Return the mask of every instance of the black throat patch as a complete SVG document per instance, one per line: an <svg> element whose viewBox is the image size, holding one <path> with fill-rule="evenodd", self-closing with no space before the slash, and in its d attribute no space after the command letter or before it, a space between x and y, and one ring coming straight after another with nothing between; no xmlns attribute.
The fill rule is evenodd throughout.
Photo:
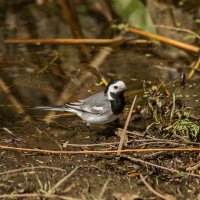
<svg viewBox="0 0 200 200"><path fill-rule="evenodd" d="M119 114L123 111L125 104L125 102L124 91L121 92L116 94L117 93L113 93L111 92L110 94L113 99L113 100L110 101L111 105L112 113L113 111L114 115L118 115Z"/></svg>

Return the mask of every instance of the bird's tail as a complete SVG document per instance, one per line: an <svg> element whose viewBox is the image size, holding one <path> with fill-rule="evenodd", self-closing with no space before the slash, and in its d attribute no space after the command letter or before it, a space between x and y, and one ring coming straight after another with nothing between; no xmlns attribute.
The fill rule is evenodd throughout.
<svg viewBox="0 0 200 200"><path fill-rule="evenodd" d="M34 109L46 110L59 111L71 111L65 106L38 106L33 108Z"/></svg>

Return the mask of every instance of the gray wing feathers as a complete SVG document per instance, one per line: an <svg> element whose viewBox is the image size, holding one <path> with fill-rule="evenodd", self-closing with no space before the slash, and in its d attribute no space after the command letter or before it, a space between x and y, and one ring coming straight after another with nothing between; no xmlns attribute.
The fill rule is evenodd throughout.
<svg viewBox="0 0 200 200"><path fill-rule="evenodd" d="M104 94L104 92L102 92L93 95L85 99L83 99L77 102L67 104L63 106L38 106L33 109L37 109L47 110L60 111L66 111L75 113L84 112L94 114L101 114L99 115L106 113L108 109L109 111L110 105L110 104L108 100L106 98Z"/></svg>
<svg viewBox="0 0 200 200"><path fill-rule="evenodd" d="M74 103L66 104L67 107L77 110L79 110L94 114L104 114L108 109L108 108L110 105L109 101L107 101L106 96L105 98L104 92L102 92L93 95L87 98Z"/></svg>

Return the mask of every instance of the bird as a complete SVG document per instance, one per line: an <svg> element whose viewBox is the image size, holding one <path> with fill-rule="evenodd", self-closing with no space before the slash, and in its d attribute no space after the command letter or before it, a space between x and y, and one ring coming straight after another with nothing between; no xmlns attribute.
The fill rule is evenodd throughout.
<svg viewBox="0 0 200 200"><path fill-rule="evenodd" d="M33 108L36 109L48 110L57 111L65 111L69 112L74 113L78 116L85 122L86 122L87 127L88 127L92 125L102 125L110 123L115 120L118 119L119 115L122 113L125 106L125 100L124 93L127 88L125 84L122 80L114 80L109 83L106 87L104 91L94 94L84 99L82 99L76 102L70 103L68 103L62 106L38 106Z"/></svg>

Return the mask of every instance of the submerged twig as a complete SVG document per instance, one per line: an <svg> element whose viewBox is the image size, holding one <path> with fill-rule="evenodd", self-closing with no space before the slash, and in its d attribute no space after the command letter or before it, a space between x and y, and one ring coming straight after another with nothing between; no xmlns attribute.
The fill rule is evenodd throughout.
<svg viewBox="0 0 200 200"><path fill-rule="evenodd" d="M106 79L102 74L100 70L100 67L107 57L112 53L114 49L113 50L114 45L109 47L108 46L106 47L102 47L99 51L91 61L89 64L89 67L95 70L94 74L100 77L101 81L106 85L108 85L108 81ZM118 40L122 39L122 36L120 35L118 35L113 38L114 39L120 39ZM120 45L120 43L117 43L117 45Z"/></svg>
<svg viewBox="0 0 200 200"><path fill-rule="evenodd" d="M108 56L112 53L113 49L112 47L104 47L99 50L99 51L92 60L89 65L90 68L95 69L95 74L100 77L102 82L106 85L108 84L107 80L105 78L100 72L100 67L101 65Z"/></svg>
<svg viewBox="0 0 200 200"><path fill-rule="evenodd" d="M65 102L69 100L73 93L71 92L77 90L79 86L79 85L75 84L72 78L70 81L61 93L59 97L58 98L57 103L56 101L55 105L63 105L64 103ZM87 80L92 77L92 74L90 72L86 72L88 73L85 73L78 78L80 79L75 79L80 83L80 86L82 82L83 83ZM48 112L48 113L44 119L45 122L46 120L46 123L50 123L54 115L55 111L52 111Z"/></svg>
<svg viewBox="0 0 200 200"><path fill-rule="evenodd" d="M22 105L21 104L11 92L9 88L3 80L3 79L0 78L0 87L3 91L8 97L10 101L11 102L18 113L21 114L25 113L25 111ZM30 120L30 116L26 115L24 118L24 120Z"/></svg>
<svg viewBox="0 0 200 200"><path fill-rule="evenodd" d="M60 55L58 51L53 51L52 54L53 52L53 57L50 61L50 62L46 64L46 65L37 71L36 70L36 74L41 74L45 72L50 65L51 65L59 59Z"/></svg>
<svg viewBox="0 0 200 200"><path fill-rule="evenodd" d="M63 10L64 17L65 17L68 23L75 38L81 38L83 37L80 24L77 15L76 10L75 8L77 7L73 6L73 1L64 0L60 0L59 2ZM83 44L80 44L80 52L86 61L89 61L90 59L89 51L87 46Z"/></svg>

